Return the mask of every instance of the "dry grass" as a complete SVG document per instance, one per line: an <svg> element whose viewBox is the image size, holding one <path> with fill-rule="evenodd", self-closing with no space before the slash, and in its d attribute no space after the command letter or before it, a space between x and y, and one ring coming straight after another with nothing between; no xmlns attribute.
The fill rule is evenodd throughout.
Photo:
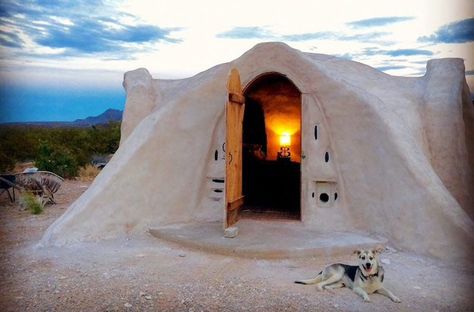
<svg viewBox="0 0 474 312"><path fill-rule="evenodd" d="M43 212L44 206L44 201L42 197L38 196L28 192L26 192L21 194L20 199L20 204L23 208L28 210L33 214L39 214Z"/></svg>
<svg viewBox="0 0 474 312"><path fill-rule="evenodd" d="M78 177L80 181L90 181L94 180L96 176L100 173L100 169L90 164L88 164L79 169L79 177Z"/></svg>
<svg viewBox="0 0 474 312"><path fill-rule="evenodd" d="M26 169L28 168L35 167L35 166L34 162L30 161L28 162L18 162L16 163L14 168L12 172L17 173L22 172Z"/></svg>

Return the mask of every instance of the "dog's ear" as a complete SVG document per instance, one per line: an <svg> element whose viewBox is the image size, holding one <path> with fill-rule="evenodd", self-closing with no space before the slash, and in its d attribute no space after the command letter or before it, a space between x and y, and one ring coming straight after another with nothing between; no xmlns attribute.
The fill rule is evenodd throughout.
<svg viewBox="0 0 474 312"><path fill-rule="evenodd" d="M372 250L372 253L375 254L380 254L386 249L382 246L378 246Z"/></svg>
<svg viewBox="0 0 474 312"><path fill-rule="evenodd" d="M362 252L362 250L360 249L356 249L358 250L354 250L354 252L352 253L357 254L358 257Z"/></svg>

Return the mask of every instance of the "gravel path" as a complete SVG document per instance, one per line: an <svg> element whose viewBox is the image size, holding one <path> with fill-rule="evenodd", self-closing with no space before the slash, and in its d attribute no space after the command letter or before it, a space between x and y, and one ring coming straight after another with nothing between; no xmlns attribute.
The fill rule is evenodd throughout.
<svg viewBox="0 0 474 312"><path fill-rule="evenodd" d="M203 253L160 241L150 236L94 243L83 243L71 247L38 249L34 247L44 231L87 187L89 183L74 181L66 181L56 196L58 204L47 208L43 214L35 216L15 205L10 205L4 193L0 199L0 311L7 311L431 311L474 311L474 302L472 291L474 284L474 272L472 268L460 268L409 253L392 251L382 255L386 272L386 285L403 301L399 305L380 295L371 295L372 303L365 303L348 289L318 292L315 287L293 284L294 279L310 278L326 264L337 261L351 263L355 260L352 255L336 258L311 258L284 260L265 260L236 258Z"/></svg>

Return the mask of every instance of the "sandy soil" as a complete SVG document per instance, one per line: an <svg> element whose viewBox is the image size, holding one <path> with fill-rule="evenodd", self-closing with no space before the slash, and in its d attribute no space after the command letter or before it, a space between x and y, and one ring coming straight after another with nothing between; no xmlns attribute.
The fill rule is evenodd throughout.
<svg viewBox="0 0 474 312"><path fill-rule="evenodd" d="M59 204L47 207L42 215L33 215L9 203L5 193L0 199L0 310L5 311L432 311L474 311L474 301L472 293L474 281L474 272L472 268L460 268L431 259L404 252L391 250L382 256L386 273L386 286L402 299L402 303L397 304L379 295L371 295L372 303L365 303L348 289L318 292L315 287L293 284L294 279L310 278L326 264L337 261L353 263L353 256L334 258L311 258L284 260L243 259L203 253L160 241L150 236L94 243L85 243L65 248L37 249L36 244L47 227L67 209L68 205L88 188L88 183L76 181L66 181L56 196Z"/></svg>

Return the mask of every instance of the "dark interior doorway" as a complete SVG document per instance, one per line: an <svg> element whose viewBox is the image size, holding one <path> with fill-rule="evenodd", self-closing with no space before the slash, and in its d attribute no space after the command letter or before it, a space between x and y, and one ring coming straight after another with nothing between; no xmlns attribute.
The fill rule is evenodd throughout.
<svg viewBox="0 0 474 312"><path fill-rule="evenodd" d="M258 78L247 87L244 93L246 102L243 123L243 154L242 179L245 202L241 212L241 217L300 219L300 204L301 132L301 93L291 81L283 75L272 73ZM285 133L291 137L289 148L291 156L283 158L277 155L281 148L280 137Z"/></svg>

